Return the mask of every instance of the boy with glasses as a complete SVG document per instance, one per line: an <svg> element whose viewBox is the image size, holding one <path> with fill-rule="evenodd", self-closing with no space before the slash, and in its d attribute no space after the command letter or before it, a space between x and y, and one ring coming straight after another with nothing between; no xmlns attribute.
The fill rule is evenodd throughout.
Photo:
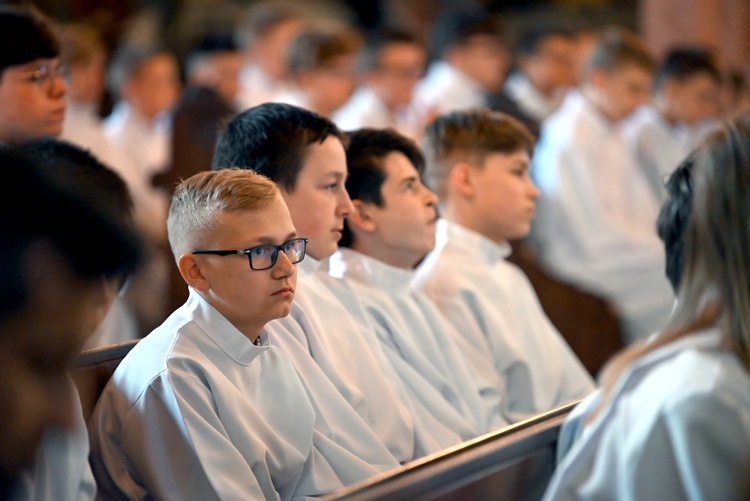
<svg viewBox="0 0 750 501"><path fill-rule="evenodd" d="M290 334L275 337L276 344L302 345L349 403L368 424L396 458L403 462L460 442L460 436L431 413L413 409L413 401L405 394L400 379L380 349L376 336L360 302L349 284L328 275L328 260L337 250L346 218L353 210L344 185L347 174L345 147L346 137L331 121L310 111L281 103L267 103L245 111L234 118L220 134L214 153L213 168L235 165L254 170L269 177L278 185L298 232L308 238L308 256L299 266L299 290L289 317L271 323L276 327L285 329Z"/></svg>
<svg viewBox="0 0 750 501"><path fill-rule="evenodd" d="M16 143L43 136L58 136L61 132L66 107L65 100L66 86L64 80L68 69L60 63L58 42L47 20L36 11L3 5L0 9L0 142Z"/></svg>
<svg viewBox="0 0 750 501"><path fill-rule="evenodd" d="M168 220L169 240L180 272L190 289L188 301L135 347L121 363L103 393L92 418L92 464L103 497L207 499L285 499L316 496L333 491L398 464L311 361L304 363L304 351L282 351L272 343L275 332L265 329L268 321L288 315L297 289L297 264L305 258L307 240L299 236L277 187L266 178L247 170L228 169L198 173L178 186L173 197Z"/></svg>

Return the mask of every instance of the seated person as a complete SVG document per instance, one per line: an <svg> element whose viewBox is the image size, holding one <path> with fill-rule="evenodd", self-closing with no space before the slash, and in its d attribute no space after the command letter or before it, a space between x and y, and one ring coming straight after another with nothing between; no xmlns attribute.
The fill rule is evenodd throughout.
<svg viewBox="0 0 750 501"><path fill-rule="evenodd" d="M546 120L533 155L532 175L541 192L532 236L538 246L540 262L544 269L556 278L611 301L621 319L625 343L644 337L665 324L671 310L673 295L663 274L664 252L654 230L658 209L658 204L623 136L623 121L649 98L653 60L640 39L632 33L619 29L609 29L600 34L589 56L585 83L581 92L569 92L562 106Z"/></svg>
<svg viewBox="0 0 750 501"><path fill-rule="evenodd" d="M505 385L506 405L505 414L513 421L550 410L573 400L585 397L594 390L592 379L544 313L533 289L523 272L504 259L511 253L508 241L525 237L529 231L538 192L529 175L530 152L533 147L533 137L520 123L507 115L480 109L442 115L427 127L423 145L427 161L426 180L439 194L442 219L438 221L438 247L419 267L417 284L437 305L440 310L464 336L475 335L469 340L467 352L474 359L487 359L500 375Z"/></svg>
<svg viewBox="0 0 750 501"><path fill-rule="evenodd" d="M65 98L66 88L64 79L67 74L67 67L61 64L59 42L48 22L38 11L4 5L0 9L0 82L0 143L18 143L44 136L56 137L61 133L66 106Z"/></svg>
<svg viewBox="0 0 750 501"><path fill-rule="evenodd" d="M346 216L350 215L353 207L344 187L347 171L345 151L346 137L331 121L310 111L279 103L267 103L245 111L234 118L220 134L216 145L213 168L231 165L249 168L267 176L277 184L288 207L295 227L308 238L308 256L298 267L299 286L290 316L270 323L270 327L285 329L288 333L274 338L271 342L281 345L290 340L301 343L342 395L375 432L392 453L403 462L460 442L460 437L432 414L413 407L411 399L405 394L402 383L378 345L376 336L360 302L348 283L328 276L328 258L336 252Z"/></svg>
<svg viewBox="0 0 750 501"><path fill-rule="evenodd" d="M626 136L641 169L657 199L661 202L666 199L664 180L700 143L704 136L716 125L715 121L720 114L721 73L713 55L706 49L695 47L681 47L670 51L656 70L651 104L636 111L626 122Z"/></svg>
<svg viewBox="0 0 750 501"><path fill-rule="evenodd" d="M182 276L190 287L190 299L135 347L120 364L102 394L91 419L92 441L92 467L104 497L206 499L287 499L321 495L399 465L321 373L315 380L302 371L315 368L311 359L306 368L292 363L288 354L275 347L265 326L269 321L289 314L296 289L296 265L306 257L306 239L299 236L276 186L267 179L247 170L228 169L198 173L182 183L174 193L168 221L169 240Z"/></svg>
<svg viewBox="0 0 750 501"><path fill-rule="evenodd" d="M486 107L488 103L488 96L501 90L509 62L508 53L501 40L499 27L493 18L482 12L469 11L463 12L447 11L437 19L431 33L430 52L434 61L429 67L426 75L417 85L414 92L414 108L424 116L439 114L451 111L479 107Z"/></svg>
<svg viewBox="0 0 750 501"><path fill-rule="evenodd" d="M96 489L88 464L88 442L79 399L68 373L69 365L105 314L114 296L115 284L136 265L140 254L138 239L125 219L107 208L100 192L90 190L90 179L80 171L75 179L66 168L43 168L3 147L0 152L4 181L0 187L0 253L3 276L0 291L0 399L9 410L0 413L0 499L93 499ZM23 200L23 210L19 210L18 200Z"/></svg>
<svg viewBox="0 0 750 501"><path fill-rule="evenodd" d="M289 44L287 55L290 77L296 88L276 95L272 100L305 108L327 117L349 100L355 88L355 62L361 43L359 35L349 27L341 25L313 25L302 30Z"/></svg>
<svg viewBox="0 0 750 501"><path fill-rule="evenodd" d="M411 387L413 397L429 407L466 440L508 424L502 413L503 397L500 380L491 363L471 364L466 356L468 335L455 330L426 296L412 287L416 265L434 248L437 197L420 182L424 159L415 143L391 130L362 129L351 133L347 156L349 171L346 186L354 204L354 210L347 220L344 247L331 263L331 274L343 277L352 283L374 325L379 341L392 363Z"/></svg>
<svg viewBox="0 0 750 501"><path fill-rule="evenodd" d="M560 106L568 90L577 85L577 76L575 72L575 62L577 47L573 33L557 26L534 26L523 31L515 45L514 54L516 69L508 78L504 85L505 94L512 99L524 113L540 124Z"/></svg>
<svg viewBox="0 0 750 501"><path fill-rule="evenodd" d="M368 39L360 57L358 65L362 83L348 102L332 115L332 120L343 130L352 130L365 127L374 128L394 128L402 134L415 139L420 138L423 126L420 119L411 107L413 89L424 70L426 55L425 49L414 35L406 31L390 30L381 30Z"/></svg>
<svg viewBox="0 0 750 501"><path fill-rule="evenodd" d="M693 190L690 213L685 228L685 264L680 276L677 307L667 326L651 339L634 344L612 359L601 377L601 391L577 407L562 429L562 457L548 486L544 499L743 499L747 493L747 462L750 455L750 386L747 317L750 313L748 249L750 245L750 186L750 115L745 114L709 136L708 140L693 154L692 176Z"/></svg>

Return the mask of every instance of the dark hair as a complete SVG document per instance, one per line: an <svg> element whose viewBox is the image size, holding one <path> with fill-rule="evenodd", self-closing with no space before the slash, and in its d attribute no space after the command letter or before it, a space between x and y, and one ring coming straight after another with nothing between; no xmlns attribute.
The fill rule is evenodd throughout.
<svg viewBox="0 0 750 501"><path fill-rule="evenodd" d="M655 72L654 88L659 89L663 85L665 80L669 78L682 82L692 77L697 74L706 74L716 81L715 82L720 85L722 80L722 76L714 54L710 51L701 47L680 47L672 50L667 54Z"/></svg>
<svg viewBox="0 0 750 501"><path fill-rule="evenodd" d="M9 149L0 149L0 162L3 172L3 181L0 185L0 265L3 279L0 283L0 320L23 308L28 298L22 267L24 253L34 242L45 241L54 246L76 274L85 279L94 280L102 276L117 276L126 273L135 267L141 255L140 240L131 227L111 218L108 214L81 194L75 186L62 184L52 172L33 163L19 152Z"/></svg>
<svg viewBox="0 0 750 501"><path fill-rule="evenodd" d="M489 15L483 10L479 9L461 10L449 10L442 13L435 21L432 28L429 44L430 58L439 60L449 48L466 44L472 37L484 35L495 37L501 41L501 28L496 18Z"/></svg>
<svg viewBox="0 0 750 501"><path fill-rule="evenodd" d="M275 27L285 22L304 19L303 15L299 7L290 2L283 2L279 0L269 0L255 3L247 9L234 34L234 39L239 46L244 48L250 46L260 38L264 37Z"/></svg>
<svg viewBox="0 0 750 501"><path fill-rule="evenodd" d="M29 63L37 59L46 59L58 57L60 50L59 43L48 19L35 9L10 6L0 6L0 78L7 67Z"/></svg>
<svg viewBox="0 0 750 501"><path fill-rule="evenodd" d="M536 24L523 30L515 42L513 50L516 56L527 56L537 54L543 41L550 38L557 37L572 41L575 40L574 32L562 26L552 25L538 25Z"/></svg>
<svg viewBox="0 0 750 501"><path fill-rule="evenodd" d="M416 35L411 32L402 29L392 28L381 28L372 32L367 36L364 47L360 55L358 62L358 67L362 70L370 70L377 69L380 62L381 51L393 44L408 44L422 47L422 43Z"/></svg>
<svg viewBox="0 0 750 501"><path fill-rule="evenodd" d="M202 37L191 47L185 60L185 74L190 75L196 66L202 63L205 59L215 55L230 52L237 52L238 48L231 34L227 32L216 31L208 33Z"/></svg>
<svg viewBox="0 0 750 501"><path fill-rule="evenodd" d="M347 150L347 163L349 174L345 183L348 194L352 200L359 200L379 207L383 206L384 202L381 189L386 177L383 161L386 156L394 152L399 152L405 155L419 173L423 173L425 164L423 155L415 142L392 129L382 129L363 128L348 133L349 143ZM349 247L354 239L346 223L339 246Z"/></svg>
<svg viewBox="0 0 750 501"><path fill-rule="evenodd" d="M302 31L291 41L287 50L287 57L290 75L294 76L303 71L319 69L333 62L335 58L354 54L361 48L362 42L358 33L345 26L329 26L309 26Z"/></svg>
<svg viewBox="0 0 750 501"><path fill-rule="evenodd" d="M665 183L666 189L669 197L660 210L657 221L657 232L664 244L666 255L666 274L675 292L678 290L681 281L685 260L685 233L691 211L693 188L692 171L695 159L691 156L678 166Z"/></svg>
<svg viewBox="0 0 750 501"><path fill-rule="evenodd" d="M321 143L330 136L340 139L346 147L347 138L332 121L309 110L286 104L269 102L249 109L233 118L219 134L215 148L212 164L214 170L227 167L238 167L253 170L269 178L286 191L291 192L295 189L297 177L303 165L307 147L314 143Z"/></svg>

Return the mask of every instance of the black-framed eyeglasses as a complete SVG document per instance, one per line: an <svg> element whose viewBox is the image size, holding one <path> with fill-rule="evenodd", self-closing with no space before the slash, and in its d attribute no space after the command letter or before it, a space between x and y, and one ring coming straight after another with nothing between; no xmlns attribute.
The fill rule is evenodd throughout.
<svg viewBox="0 0 750 501"><path fill-rule="evenodd" d="M70 69L67 64L58 62L42 65L35 69L24 72L26 75L26 80L46 89L49 89L54 79L58 77L66 80L70 74Z"/></svg>
<svg viewBox="0 0 750 501"><path fill-rule="evenodd" d="M255 246L247 249L237 250L192 250L190 254L206 254L223 256L239 254L246 254L249 260L250 268L254 270L263 270L271 268L275 265L280 251L285 254L292 264L296 264L302 261L306 254L306 250L307 238L297 238L288 241L280 245L270 244Z"/></svg>

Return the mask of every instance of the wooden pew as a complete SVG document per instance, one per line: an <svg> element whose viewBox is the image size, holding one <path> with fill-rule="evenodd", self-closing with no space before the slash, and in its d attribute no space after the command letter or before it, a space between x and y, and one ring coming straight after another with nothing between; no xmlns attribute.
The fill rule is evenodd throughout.
<svg viewBox="0 0 750 501"><path fill-rule="evenodd" d="M577 401L549 412L407 464L402 468L388 472L325 497L325 501L344 500L366 501L375 500L480 500L487 499L536 500L541 498L554 469L557 439L560 427Z"/></svg>
<svg viewBox="0 0 750 501"><path fill-rule="evenodd" d="M83 351L75 358L71 370L71 375L77 387L82 406L84 420L88 420L101 393L120 362L140 340L134 340L118 344Z"/></svg>

